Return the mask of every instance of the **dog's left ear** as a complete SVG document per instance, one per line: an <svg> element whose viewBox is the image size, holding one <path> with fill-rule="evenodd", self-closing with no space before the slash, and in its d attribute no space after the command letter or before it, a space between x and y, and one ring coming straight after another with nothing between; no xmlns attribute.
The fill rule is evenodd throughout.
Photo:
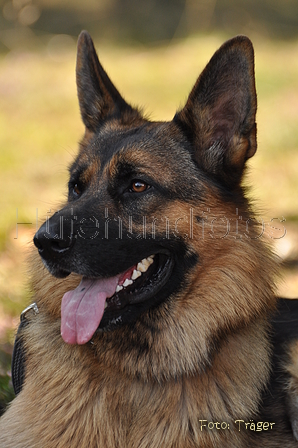
<svg viewBox="0 0 298 448"><path fill-rule="evenodd" d="M226 42L214 55L202 73L191 92L184 108L174 118L192 142L194 149L194 157L200 167L232 188L239 185L246 160L254 155L257 147L256 138L256 127L255 118L257 105L254 72L254 54L253 47L249 39L244 36L239 36Z"/></svg>
<svg viewBox="0 0 298 448"><path fill-rule="evenodd" d="M91 37L87 31L81 31L78 41L76 74L78 95L82 119L87 129L94 132L106 119L111 118L123 119L139 116L137 111L127 104L111 81L107 74L100 63Z"/></svg>

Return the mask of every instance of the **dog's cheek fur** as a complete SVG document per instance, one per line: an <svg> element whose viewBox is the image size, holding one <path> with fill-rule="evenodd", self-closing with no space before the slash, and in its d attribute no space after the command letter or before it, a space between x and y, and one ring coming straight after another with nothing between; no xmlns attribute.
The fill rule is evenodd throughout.
<svg viewBox="0 0 298 448"><path fill-rule="evenodd" d="M242 234L242 239L237 239L234 231L225 238L212 239L208 234L206 226L204 239L197 237L202 231L201 222L194 222L193 232L196 238L187 240L189 253L196 253L198 257L195 267L190 268L184 280L183 292L171 296L163 305L145 314L131 327L120 331L118 336L107 336L105 340L109 348L106 352L110 355L114 350L117 356L111 363L122 371L131 374L135 372L146 380L152 378L161 381L180 376L185 372L192 374L203 371L212 363L219 341L230 337L231 333L248 325L252 319L258 316L262 319L274 308L274 280L275 262L265 245L257 238L253 240L244 236L245 222L239 223L238 232ZM188 216L190 204L175 202L167 208L167 216L171 223L177 215ZM189 235L189 222L181 220L179 228L181 235ZM221 216L220 212L224 205L213 199L213 203L218 211L218 221ZM101 346L103 342L101 338L98 342L98 356L102 356ZM266 359L267 342L264 338L264 352L262 356ZM194 216L202 211L194 209ZM230 220L234 219L231 206ZM123 353L123 358L118 356L118 352ZM132 361L128 364L127 357ZM264 377L262 371L260 378Z"/></svg>

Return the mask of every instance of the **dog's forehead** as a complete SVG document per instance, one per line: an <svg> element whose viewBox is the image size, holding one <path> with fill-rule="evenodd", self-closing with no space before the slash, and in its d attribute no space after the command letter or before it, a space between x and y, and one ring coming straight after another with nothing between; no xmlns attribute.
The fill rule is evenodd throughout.
<svg viewBox="0 0 298 448"><path fill-rule="evenodd" d="M163 160L168 155L169 151L173 154L173 150L177 159L186 152L184 146L184 142L180 134L174 131L170 123L164 122L145 122L144 124L134 129L117 128L113 128L107 127L101 130L98 134L94 135L92 139L85 149L85 155L92 164L95 159L102 169L109 163L120 163L128 160L132 163L139 165L148 158L151 158Z"/></svg>

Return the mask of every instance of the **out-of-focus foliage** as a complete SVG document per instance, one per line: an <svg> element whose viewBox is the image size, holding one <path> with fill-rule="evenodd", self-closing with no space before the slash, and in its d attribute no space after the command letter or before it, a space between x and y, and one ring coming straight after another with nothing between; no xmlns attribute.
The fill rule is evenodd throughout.
<svg viewBox="0 0 298 448"><path fill-rule="evenodd" d="M294 0L143 0L27 0L1 0L0 5L2 12L0 19L0 42L2 50L12 49L21 46L36 45L38 40L41 44L44 36L48 34L65 34L77 36L81 29L87 28L94 36L119 42L150 43L185 37L191 34L219 31L230 33L240 33L260 35L266 35L272 38L294 38L298 32L298 2Z"/></svg>

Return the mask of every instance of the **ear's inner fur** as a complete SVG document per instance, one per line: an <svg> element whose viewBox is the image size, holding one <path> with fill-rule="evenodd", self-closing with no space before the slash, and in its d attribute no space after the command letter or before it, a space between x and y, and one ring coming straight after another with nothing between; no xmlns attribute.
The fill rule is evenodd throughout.
<svg viewBox="0 0 298 448"><path fill-rule="evenodd" d="M255 118L257 105L254 76L254 54L251 42L245 37L241 36L225 43L214 55L202 73L190 94L186 105L174 118L192 142L194 150L194 157L199 166L209 173L233 188L240 182L246 160L256 152L256 129Z"/></svg>

